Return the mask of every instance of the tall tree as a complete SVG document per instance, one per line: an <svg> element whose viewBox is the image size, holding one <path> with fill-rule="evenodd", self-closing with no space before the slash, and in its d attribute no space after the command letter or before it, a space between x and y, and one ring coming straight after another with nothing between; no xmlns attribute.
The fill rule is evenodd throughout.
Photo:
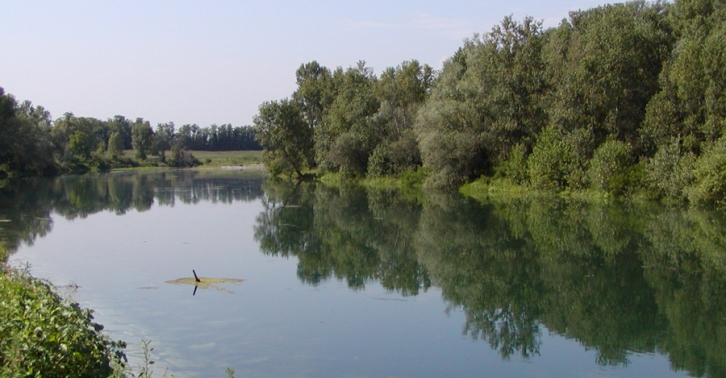
<svg viewBox="0 0 726 378"><path fill-rule="evenodd" d="M109 155L110 155L112 159L117 159L123 152L124 147L123 142L123 138L119 132L113 132L110 137L108 142L107 151Z"/></svg>
<svg viewBox="0 0 726 378"><path fill-rule="evenodd" d="M172 141L175 136L175 127L173 121L168 123L161 123L157 125L156 132L154 136L154 150L158 153L160 157L162 162L166 162L165 152L171 149Z"/></svg>
<svg viewBox="0 0 726 378"><path fill-rule="evenodd" d="M299 179L303 177L302 171L312 159L314 151L313 132L304 120L299 105L294 101L287 99L279 101L266 102L259 106L259 114L254 117L256 132L255 138L265 150L263 158L273 174L286 173L295 173Z"/></svg>
<svg viewBox="0 0 726 378"><path fill-rule="evenodd" d="M138 118L132 127L132 143L137 158L142 159L146 159L151 150L153 139L153 131L148 121L144 121L142 118Z"/></svg>

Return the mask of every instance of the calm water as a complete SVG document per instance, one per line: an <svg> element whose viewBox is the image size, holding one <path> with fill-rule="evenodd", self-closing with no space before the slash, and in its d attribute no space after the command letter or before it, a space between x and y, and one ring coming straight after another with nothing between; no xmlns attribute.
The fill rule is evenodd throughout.
<svg viewBox="0 0 726 378"><path fill-rule="evenodd" d="M15 251L12 264L30 263L32 274L49 279L83 306L96 309L96 320L105 325L113 338L127 341L134 366L141 340L151 340L158 374L166 366L176 377L224 376L226 367L233 367L237 377L639 377L695 376L726 377L726 220L720 212L641 206L596 206L550 199L482 204L453 196L403 196L393 192L353 188L333 189L313 184L290 185L234 171L177 172L111 174L3 183L0 192L0 240ZM242 284L221 283L205 288L166 282L192 276L192 268L202 277L243 279Z"/></svg>

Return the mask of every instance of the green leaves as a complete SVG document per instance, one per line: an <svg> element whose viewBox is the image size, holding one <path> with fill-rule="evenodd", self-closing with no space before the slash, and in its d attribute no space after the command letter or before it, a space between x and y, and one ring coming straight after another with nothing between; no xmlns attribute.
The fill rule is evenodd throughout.
<svg viewBox="0 0 726 378"><path fill-rule="evenodd" d="M303 177L302 169L312 166L314 150L313 131L304 120L299 105L291 100L285 99L280 101L266 102L260 105L258 115L254 117L255 131L255 138L265 150L263 158L267 165L272 168L274 173L295 173L299 179Z"/></svg>
<svg viewBox="0 0 726 378"><path fill-rule="evenodd" d="M3 299L0 304L0 376L15 377L35 376L40 373L45 377L103 377L115 375L125 363L125 356L122 351L125 346L123 342L112 340L99 332L104 328L93 322L92 311L81 308L76 303L67 303L54 293L49 283L33 278L27 274L13 269L8 275L0 274L0 292Z"/></svg>

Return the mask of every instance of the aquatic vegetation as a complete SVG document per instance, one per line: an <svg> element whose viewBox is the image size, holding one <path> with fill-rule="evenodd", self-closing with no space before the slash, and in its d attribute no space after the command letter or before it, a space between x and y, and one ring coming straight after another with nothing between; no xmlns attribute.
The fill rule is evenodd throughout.
<svg viewBox="0 0 726 378"><path fill-rule="evenodd" d="M241 283L245 280L234 278L222 278L204 277L200 277L198 282L194 277L186 277L168 281L165 283L176 285L195 285L195 294L197 288L202 289L213 289L229 293L234 293L221 285L224 284L231 284L235 285Z"/></svg>

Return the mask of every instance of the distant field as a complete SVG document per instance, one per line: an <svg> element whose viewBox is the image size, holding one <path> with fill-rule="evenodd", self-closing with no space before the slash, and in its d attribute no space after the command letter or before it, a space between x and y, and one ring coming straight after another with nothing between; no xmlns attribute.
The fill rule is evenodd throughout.
<svg viewBox="0 0 726 378"><path fill-rule="evenodd" d="M202 162L204 166L216 167L217 166L235 166L246 165L261 164L261 155L262 151L190 151L194 156Z"/></svg>
<svg viewBox="0 0 726 378"><path fill-rule="evenodd" d="M243 165L245 166L257 164L262 164L261 159L262 151L210 151L192 150L191 153L201 162L203 167L239 166ZM157 156L149 156L147 162L137 161L141 166L150 165L155 166L159 159ZM136 160L134 157L135 154L133 150L124 150L123 157ZM167 151L166 156L169 157L171 152Z"/></svg>

